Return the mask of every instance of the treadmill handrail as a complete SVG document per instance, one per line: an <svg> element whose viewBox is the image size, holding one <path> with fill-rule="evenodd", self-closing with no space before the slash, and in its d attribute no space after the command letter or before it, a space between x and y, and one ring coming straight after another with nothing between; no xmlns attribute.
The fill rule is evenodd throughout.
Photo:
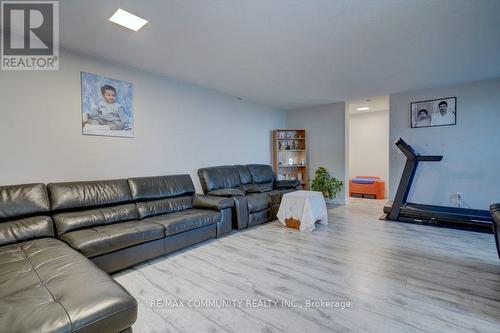
<svg viewBox="0 0 500 333"><path fill-rule="evenodd" d="M437 155L432 155L424 156L420 155L415 158L419 161L441 161L443 158L443 156Z"/></svg>
<svg viewBox="0 0 500 333"><path fill-rule="evenodd" d="M395 144L400 150L409 160L426 161L441 161L443 157L444 156L436 155L421 155L415 152L412 147L405 142L402 138L399 138L395 143Z"/></svg>

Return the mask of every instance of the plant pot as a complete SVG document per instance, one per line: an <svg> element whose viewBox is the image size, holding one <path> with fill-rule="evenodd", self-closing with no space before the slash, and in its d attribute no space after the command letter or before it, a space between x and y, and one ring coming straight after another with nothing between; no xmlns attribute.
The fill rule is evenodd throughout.
<svg viewBox="0 0 500 333"><path fill-rule="evenodd" d="M336 202L335 198L329 199L330 198L325 198L325 203L326 201L327 206L335 205L336 203Z"/></svg>

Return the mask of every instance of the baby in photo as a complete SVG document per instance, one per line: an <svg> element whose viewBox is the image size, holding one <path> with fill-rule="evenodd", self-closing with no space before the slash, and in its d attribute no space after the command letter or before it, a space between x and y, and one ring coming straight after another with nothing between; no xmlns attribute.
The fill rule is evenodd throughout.
<svg viewBox="0 0 500 333"><path fill-rule="evenodd" d="M100 88L102 97L102 99L91 111L88 115L88 123L91 125L108 125L111 130L120 130L127 129L127 124L128 118L124 106L117 101L117 93L115 88L111 85L105 84Z"/></svg>

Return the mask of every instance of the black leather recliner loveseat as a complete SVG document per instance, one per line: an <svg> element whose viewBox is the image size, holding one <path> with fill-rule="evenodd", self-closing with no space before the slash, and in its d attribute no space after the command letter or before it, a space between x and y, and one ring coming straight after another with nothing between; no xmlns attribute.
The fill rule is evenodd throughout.
<svg viewBox="0 0 500 333"><path fill-rule="evenodd" d="M137 303L129 293L105 273L120 270L145 260L230 232L233 199L196 195L191 178L186 175L65 183L0 186L0 327L11 332L116 332L129 331L137 316Z"/></svg>
<svg viewBox="0 0 500 333"><path fill-rule="evenodd" d="M250 164L248 165L220 166L202 168L198 170L198 174L204 193L211 196L226 197L231 197L234 201L233 218L233 227L237 229L242 229L269 221L276 217L283 194L289 192L297 190L300 186L300 182L296 180L277 180L271 166L260 164Z"/></svg>

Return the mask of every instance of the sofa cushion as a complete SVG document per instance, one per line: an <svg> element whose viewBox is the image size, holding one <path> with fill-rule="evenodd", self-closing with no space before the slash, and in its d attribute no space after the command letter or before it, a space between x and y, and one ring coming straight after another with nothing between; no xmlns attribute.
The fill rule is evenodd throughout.
<svg viewBox="0 0 500 333"><path fill-rule="evenodd" d="M136 203L139 213L141 219L151 216L170 213L188 209L192 208L193 206L192 202L193 198L192 196L181 196L183 197L169 198L141 202Z"/></svg>
<svg viewBox="0 0 500 333"><path fill-rule="evenodd" d="M50 204L45 184L25 184L21 185L0 186L0 246L25 241L32 239L54 236L54 232L51 218L47 216L32 216L36 214L40 215L47 214L50 210Z"/></svg>
<svg viewBox="0 0 500 333"><path fill-rule="evenodd" d="M248 184L252 184L252 176L247 166L243 165L235 165L236 170L237 169L240 179L240 181L242 185Z"/></svg>
<svg viewBox="0 0 500 333"><path fill-rule="evenodd" d="M56 183L48 184L47 186L49 193L52 210L61 210L109 205L114 204L130 202L132 198L127 180L121 179L119 180L109 180L81 182Z"/></svg>
<svg viewBox="0 0 500 333"><path fill-rule="evenodd" d="M0 248L0 327L11 332L119 332L129 327L135 322L137 314L137 304L133 297L121 286L87 259L59 240L48 238L44 238L6 246Z"/></svg>
<svg viewBox="0 0 500 333"><path fill-rule="evenodd" d="M44 213L50 210L49 198L44 184L25 184L23 185L0 186L0 220L3 220L16 217Z"/></svg>
<svg viewBox="0 0 500 333"><path fill-rule="evenodd" d="M91 210L71 212L56 214L52 217L54 221L58 235L75 230L97 226L139 219L139 214L135 204L127 204L123 205L120 205L95 209Z"/></svg>
<svg viewBox="0 0 500 333"><path fill-rule="evenodd" d="M268 183L273 183L275 178L275 176L272 168L270 165L258 164L249 164L247 166L252 176L253 182L257 184Z"/></svg>
<svg viewBox="0 0 500 333"><path fill-rule="evenodd" d="M168 176L144 177L128 179L132 195L135 200L147 200L182 196L193 195L195 191L194 185L189 175L170 175Z"/></svg>
<svg viewBox="0 0 500 333"><path fill-rule="evenodd" d="M141 221L130 221L125 222L88 228L70 232L63 234L60 238L77 250L89 258L118 250L164 237L164 232L162 227L157 224Z"/></svg>
<svg viewBox="0 0 500 333"><path fill-rule="evenodd" d="M217 196L224 197L243 196L246 194L242 191L242 190L234 188L230 188L226 189L221 189L213 190L208 192L207 195Z"/></svg>
<svg viewBox="0 0 500 333"><path fill-rule="evenodd" d="M206 209L190 209L174 213L152 217L144 220L150 223L156 223L163 226L165 229L165 236L171 236L183 232L209 225L219 222L221 218L220 212Z"/></svg>
<svg viewBox="0 0 500 333"><path fill-rule="evenodd" d="M240 177L237 170L234 166L218 166L214 167L204 168L198 170L198 173L203 190L205 194L210 191L225 188L239 188L241 183L240 181Z"/></svg>
<svg viewBox="0 0 500 333"><path fill-rule="evenodd" d="M254 194L249 194L246 196L248 208L248 212L250 213L254 213L263 211L271 207L271 198L266 194L262 193L252 193Z"/></svg>
<svg viewBox="0 0 500 333"><path fill-rule="evenodd" d="M32 217L21 219L5 222L0 222L0 246L11 244L37 238L50 237L54 236L53 224L51 218L47 216L35 216L37 217Z"/></svg>

